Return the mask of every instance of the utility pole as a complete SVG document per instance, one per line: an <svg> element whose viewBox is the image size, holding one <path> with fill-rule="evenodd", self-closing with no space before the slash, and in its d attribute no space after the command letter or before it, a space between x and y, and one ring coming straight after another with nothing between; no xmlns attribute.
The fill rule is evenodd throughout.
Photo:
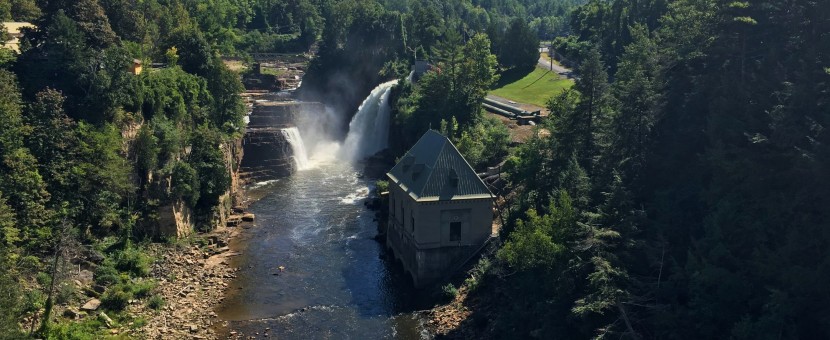
<svg viewBox="0 0 830 340"><path fill-rule="evenodd" d="M550 71L553 71L553 53L552 40L550 34L548 37L549 44L548 49L548 53L550 60Z"/></svg>

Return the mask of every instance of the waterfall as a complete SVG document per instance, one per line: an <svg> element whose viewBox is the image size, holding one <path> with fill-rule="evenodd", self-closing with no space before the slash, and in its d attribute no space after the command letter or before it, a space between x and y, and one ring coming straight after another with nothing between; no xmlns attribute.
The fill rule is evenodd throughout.
<svg viewBox="0 0 830 340"><path fill-rule="evenodd" d="M285 128L280 130L288 142L291 146L293 153L293 157L295 161L297 166L297 170L304 170L309 168L309 164L307 152L299 131L295 126L290 128Z"/></svg>
<svg viewBox="0 0 830 340"><path fill-rule="evenodd" d="M349 131L341 149L341 156L352 161L361 160L387 148L388 143L391 108L389 104L389 99L391 88L399 82L395 80L378 85L362 103L349 125Z"/></svg>

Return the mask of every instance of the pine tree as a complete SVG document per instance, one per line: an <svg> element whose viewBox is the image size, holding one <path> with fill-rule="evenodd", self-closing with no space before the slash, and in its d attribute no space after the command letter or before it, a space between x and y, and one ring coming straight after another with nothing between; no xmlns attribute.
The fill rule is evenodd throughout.
<svg viewBox="0 0 830 340"><path fill-rule="evenodd" d="M631 28L633 42L626 49L619 64L612 89L616 110L612 113L608 140L609 144L602 161L606 175L615 168L626 181L633 181L639 178L647 160L651 139L651 132L656 120L655 113L658 109L657 104L658 96L656 83L657 67L657 57L656 44L650 39L647 27L640 25Z"/></svg>
<svg viewBox="0 0 830 340"><path fill-rule="evenodd" d="M598 49L594 48L590 52L578 70L580 77L573 87L580 93L580 100L572 116L564 120L567 125L561 129L571 130L577 139L573 142L578 143L576 149L579 155L581 165L591 177L593 172L594 164L600 148L600 144L608 124L607 119L610 113L610 94L607 74Z"/></svg>

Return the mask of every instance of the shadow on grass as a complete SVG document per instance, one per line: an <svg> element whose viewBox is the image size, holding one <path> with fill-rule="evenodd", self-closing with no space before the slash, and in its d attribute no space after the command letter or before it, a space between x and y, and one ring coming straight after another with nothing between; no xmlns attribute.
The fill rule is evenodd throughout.
<svg viewBox="0 0 830 340"><path fill-rule="evenodd" d="M542 74L539 78L535 80L531 83L524 87L525 89L530 87L537 83L540 80L546 77L552 71L546 71L546 72Z"/></svg>
<svg viewBox="0 0 830 340"><path fill-rule="evenodd" d="M536 67L533 67L520 69L518 68L513 68L506 70L501 73L498 82L490 89L498 89L518 81L522 79L534 71Z"/></svg>

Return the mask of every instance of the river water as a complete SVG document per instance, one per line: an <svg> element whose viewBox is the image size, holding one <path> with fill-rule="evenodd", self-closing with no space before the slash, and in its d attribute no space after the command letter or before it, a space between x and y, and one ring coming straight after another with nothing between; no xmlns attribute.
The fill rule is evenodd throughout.
<svg viewBox="0 0 830 340"><path fill-rule="evenodd" d="M236 330L238 335L291 339L428 339L422 320L414 311L429 308L429 302L415 290L401 268L387 258L382 244L373 239L377 234L377 224L374 220L374 213L366 209L363 204L369 192L372 180L361 178L354 165L334 160L317 162L309 169L256 189L260 199L249 208L258 217L255 226L242 233L230 246L243 253L231 263L240 269L235 279L230 282L224 302L216 308L219 318L228 321L223 337Z"/></svg>

